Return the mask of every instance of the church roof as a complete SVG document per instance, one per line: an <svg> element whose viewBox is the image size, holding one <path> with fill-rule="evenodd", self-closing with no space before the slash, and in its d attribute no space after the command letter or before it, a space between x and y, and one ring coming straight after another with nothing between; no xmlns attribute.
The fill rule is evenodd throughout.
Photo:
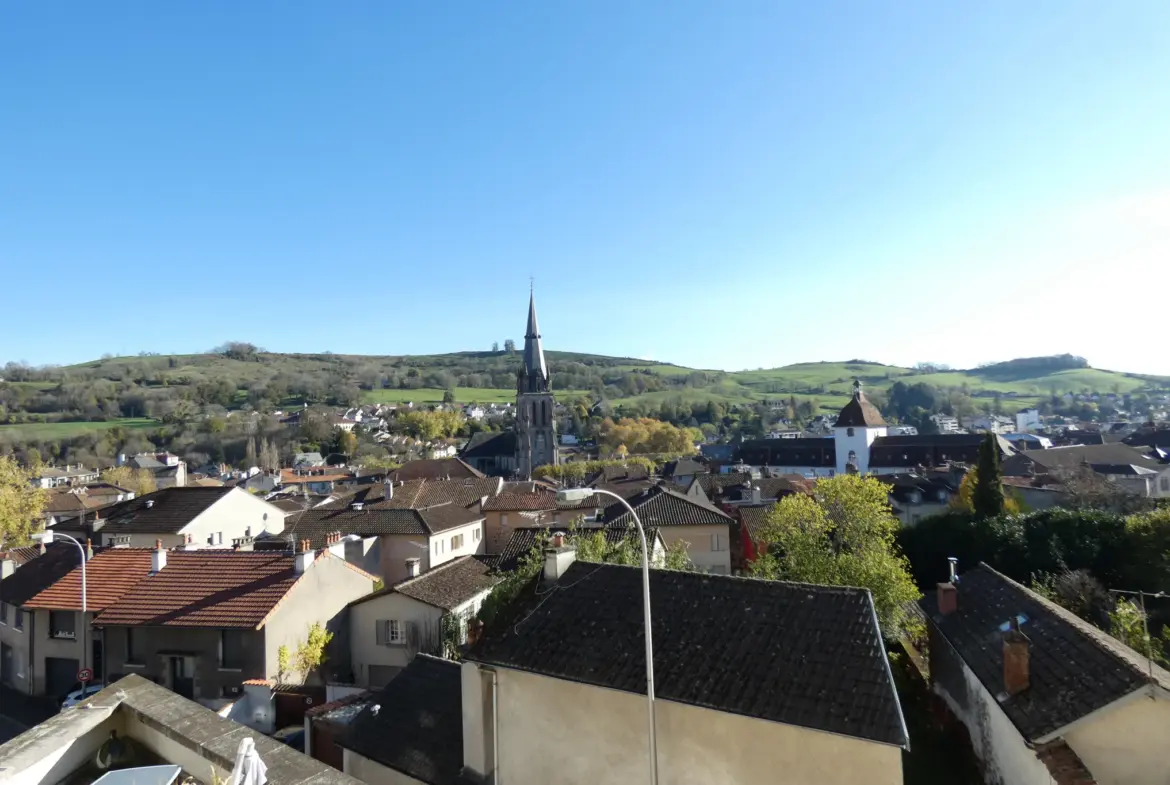
<svg viewBox="0 0 1170 785"><path fill-rule="evenodd" d="M853 397L842 409L834 427L882 427L887 425L878 409L866 399L860 388L860 384L855 384Z"/></svg>
<svg viewBox="0 0 1170 785"><path fill-rule="evenodd" d="M543 379L547 379L548 373L540 337L534 299L534 294L530 294L530 301L524 349L524 373L529 376L536 376Z"/></svg>

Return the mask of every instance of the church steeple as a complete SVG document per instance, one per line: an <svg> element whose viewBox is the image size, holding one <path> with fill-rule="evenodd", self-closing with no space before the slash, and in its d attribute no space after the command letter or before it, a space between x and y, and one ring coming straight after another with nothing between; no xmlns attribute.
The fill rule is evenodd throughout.
<svg viewBox="0 0 1170 785"><path fill-rule="evenodd" d="M530 301L525 339L523 373L532 379L537 380L547 385L548 374L539 331L534 298L534 294L530 289Z"/></svg>

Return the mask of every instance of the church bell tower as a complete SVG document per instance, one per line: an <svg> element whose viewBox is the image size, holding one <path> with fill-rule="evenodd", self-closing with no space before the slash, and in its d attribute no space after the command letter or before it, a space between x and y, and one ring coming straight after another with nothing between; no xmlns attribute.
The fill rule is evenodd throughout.
<svg viewBox="0 0 1170 785"><path fill-rule="evenodd" d="M534 295L531 291L522 365L517 376L516 424L517 446L517 473L521 478L528 479L534 469L540 466L558 463L554 417L554 400L551 390L551 380L545 360L538 326Z"/></svg>

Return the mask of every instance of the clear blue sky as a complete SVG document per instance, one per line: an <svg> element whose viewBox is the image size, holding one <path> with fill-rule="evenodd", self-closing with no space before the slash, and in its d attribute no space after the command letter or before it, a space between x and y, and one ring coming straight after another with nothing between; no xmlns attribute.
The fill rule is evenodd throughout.
<svg viewBox="0 0 1170 785"><path fill-rule="evenodd" d="M1068 350L1100 367L1170 374L1170 354L1162 350L1170 245L1170 3L1043 0L968 3L910 2L471 2L159 2L8 2L0 12L0 359L63 364L112 353L201 351L233 338L275 350L391 354L481 349L523 334L529 278L533 274L546 348L635 356L729 369L858 357L899 364L930 360L956 365Z"/></svg>

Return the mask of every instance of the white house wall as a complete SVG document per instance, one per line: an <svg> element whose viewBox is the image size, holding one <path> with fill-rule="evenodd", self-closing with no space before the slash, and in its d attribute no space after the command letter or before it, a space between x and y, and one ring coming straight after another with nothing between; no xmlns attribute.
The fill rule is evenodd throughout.
<svg viewBox="0 0 1170 785"><path fill-rule="evenodd" d="M498 669L499 782L514 785L641 785L648 780L648 757L646 698L638 695L506 669ZM676 785L709 785L716 782L742 785L902 785L901 750L897 747L661 700L657 704L657 738L661 782Z"/></svg>
<svg viewBox="0 0 1170 785"><path fill-rule="evenodd" d="M211 536L218 533L222 535L220 544L224 547L231 547L232 539L243 537L249 529L252 537L258 536L263 532L278 534L284 530L285 511L241 489L233 489L195 518L179 532L184 536L190 535L194 544L207 545Z"/></svg>

